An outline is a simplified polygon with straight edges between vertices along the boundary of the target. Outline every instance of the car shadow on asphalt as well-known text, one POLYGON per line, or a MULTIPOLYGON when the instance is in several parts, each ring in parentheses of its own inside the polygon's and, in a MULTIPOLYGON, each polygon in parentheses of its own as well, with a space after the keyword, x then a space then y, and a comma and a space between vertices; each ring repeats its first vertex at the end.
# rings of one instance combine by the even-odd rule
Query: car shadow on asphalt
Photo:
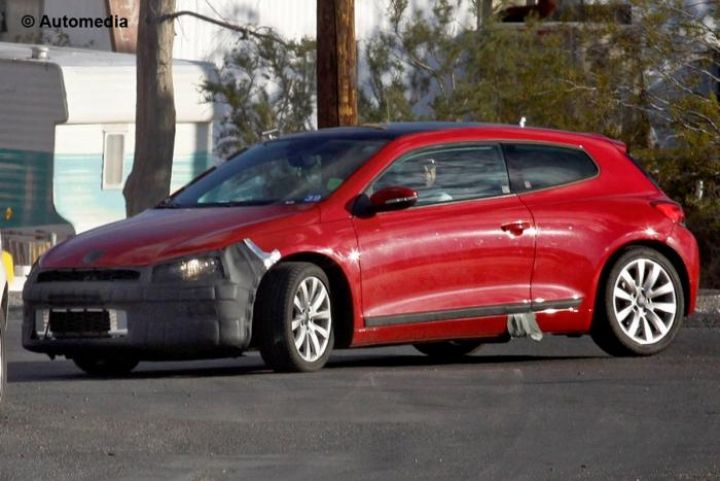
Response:
MULTIPOLYGON (((331 360, 324 368, 327 372, 371 368, 409 368, 422 367, 447 368, 480 365, 497 365, 520 364, 540 365, 544 363, 563 361, 577 361, 601 359, 609 359, 602 355, 566 355, 562 356, 522 355, 500 355, 470 356, 454 362, 439 362, 422 355, 386 355, 380 356, 358 355, 343 355, 331 360)), ((225 365, 197 366, 196 362, 186 368, 180 363, 175 363, 169 368, 166 363, 154 365, 148 362, 141 364, 139 369, 127 375, 111 377, 114 379, 123 379, 134 380, 168 378, 203 378, 256 375, 276 375, 257 358, 240 358, 244 361, 224 360, 225 365)), ((81 380, 94 381, 111 379, 107 377, 91 377, 78 370, 71 361, 58 360, 54 361, 17 361, 8 363, 8 383, 18 383, 48 381, 76 381, 81 380)))
MULTIPOLYGON (((126 375, 103 377, 96 377, 87 375, 74 366, 71 361, 31 361, 27 362, 8 362, 7 383, 17 383, 47 381, 76 381, 80 380, 99 381, 110 379, 129 379, 184 378, 204 378, 240 375, 251 375, 267 373, 271 372, 263 364, 245 365, 237 365, 183 368, 179 367, 170 369, 165 368, 146 370, 143 367, 126 375)), ((144 363, 145 367, 153 365, 149 363, 144 363)))
POLYGON ((400 356, 363 356, 354 357, 348 356, 330 361, 324 369, 340 368, 345 369, 369 367, 433 367, 479 365, 500 365, 516 363, 534 363, 560 361, 571 361, 606 358, 609 356, 599 355, 566 355, 562 356, 552 355, 489 355, 471 356, 453 361, 442 361, 434 360, 423 355, 404 355, 400 356))

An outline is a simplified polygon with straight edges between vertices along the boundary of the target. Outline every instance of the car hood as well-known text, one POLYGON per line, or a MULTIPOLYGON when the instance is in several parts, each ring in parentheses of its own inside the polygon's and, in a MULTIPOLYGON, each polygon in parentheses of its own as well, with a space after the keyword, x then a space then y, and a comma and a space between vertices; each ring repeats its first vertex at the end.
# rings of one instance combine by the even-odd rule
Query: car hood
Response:
POLYGON ((131 218, 96 228, 62 242, 46 253, 41 260, 41 267, 68 268, 143 266, 190 254, 221 249, 244 239, 261 228, 265 232, 281 229, 286 220, 296 226, 317 222, 319 217, 313 204, 267 206, 178 209, 153 209, 131 218))

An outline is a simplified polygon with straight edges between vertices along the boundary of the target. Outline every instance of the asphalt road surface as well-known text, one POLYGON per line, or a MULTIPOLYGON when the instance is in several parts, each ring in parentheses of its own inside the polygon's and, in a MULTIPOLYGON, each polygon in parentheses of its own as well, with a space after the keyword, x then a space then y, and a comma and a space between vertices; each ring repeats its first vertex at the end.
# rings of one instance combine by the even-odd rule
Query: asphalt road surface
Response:
POLYGON ((8 395, 0 414, 0 480, 313 480, 684 480, 720 480, 720 328, 685 328, 669 351, 653 358, 616 359, 606 356, 587 339, 547 338, 539 343, 519 339, 504 345, 487 346, 462 364, 435 365, 408 346, 338 352, 322 372, 304 375, 270 373, 255 352, 234 360, 181 363, 142 363, 132 377, 99 381, 85 377, 68 360, 51 360, 20 348, 20 310, 15 308, 10 317, 8 395))

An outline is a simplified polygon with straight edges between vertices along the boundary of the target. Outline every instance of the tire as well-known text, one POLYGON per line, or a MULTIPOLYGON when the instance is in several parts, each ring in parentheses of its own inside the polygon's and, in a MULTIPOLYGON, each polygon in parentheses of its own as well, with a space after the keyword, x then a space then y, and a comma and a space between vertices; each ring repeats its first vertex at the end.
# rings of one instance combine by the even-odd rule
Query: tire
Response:
POLYGON ((332 295, 328 279, 324 271, 314 264, 302 262, 287 262, 277 266, 267 273, 261 284, 257 299, 255 313, 256 319, 254 323, 259 340, 258 344, 262 358, 271 369, 278 372, 310 372, 319 370, 325 365, 330 356, 334 343, 334 331, 332 321, 332 295))
POLYGON ((4 310, 0 306, 0 406, 2 403, 6 387, 7 369, 7 364, 5 346, 5 336, 6 322, 4 310))
POLYGON ((646 356, 655 354, 667 348, 674 338, 681 326, 684 314, 685 304, 683 287, 679 275, 670 261, 657 251, 644 247, 634 247, 626 251, 615 263, 609 273, 605 283, 598 295, 597 309, 598 315, 593 324, 591 335, 596 344, 607 353, 616 356, 646 356))
POLYGON ((91 356, 77 356, 72 359, 76 366, 87 374, 94 377, 120 377, 128 374, 138 365, 139 361, 132 358, 105 358, 89 355, 91 356))
POLYGON ((438 342, 414 344, 414 346, 417 350, 433 359, 440 361, 456 361, 464 357, 477 350, 482 346, 482 342, 473 340, 459 340, 455 341, 438 342))

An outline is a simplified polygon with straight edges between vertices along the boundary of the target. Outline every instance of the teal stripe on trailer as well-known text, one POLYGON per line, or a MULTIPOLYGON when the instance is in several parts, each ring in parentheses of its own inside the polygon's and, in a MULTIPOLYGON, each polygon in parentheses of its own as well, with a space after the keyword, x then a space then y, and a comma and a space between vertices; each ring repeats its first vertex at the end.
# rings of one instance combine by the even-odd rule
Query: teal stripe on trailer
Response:
POLYGON ((68 223, 58 213, 53 204, 53 154, 49 152, 44 152, 8 149, 0 148, 0 228, 6 229, 63 224, 68 223), (13 212, 9 220, 5 218, 9 208, 13 212))
MULTIPOLYGON (((93 227, 125 218, 125 202, 121 188, 102 189, 102 175, 103 161, 102 154, 57 154, 55 162, 55 205, 58 211, 69 220, 77 232, 82 232, 93 227)), ((132 158, 127 156, 124 160, 124 175, 127 176, 132 164, 132 158)))
MULTIPOLYGON (((62 154, 56 156, 55 183, 55 205, 58 211, 69 220, 78 233, 91 228, 125 218, 125 200, 121 188, 102 188, 102 174, 103 162, 102 155, 76 155, 62 154)), ((212 162, 212 155, 208 153, 197 153, 175 158, 173 168, 171 191, 177 190, 205 170, 212 162)), ((133 155, 126 155, 123 164, 123 183, 127 178, 133 165, 133 155)))

